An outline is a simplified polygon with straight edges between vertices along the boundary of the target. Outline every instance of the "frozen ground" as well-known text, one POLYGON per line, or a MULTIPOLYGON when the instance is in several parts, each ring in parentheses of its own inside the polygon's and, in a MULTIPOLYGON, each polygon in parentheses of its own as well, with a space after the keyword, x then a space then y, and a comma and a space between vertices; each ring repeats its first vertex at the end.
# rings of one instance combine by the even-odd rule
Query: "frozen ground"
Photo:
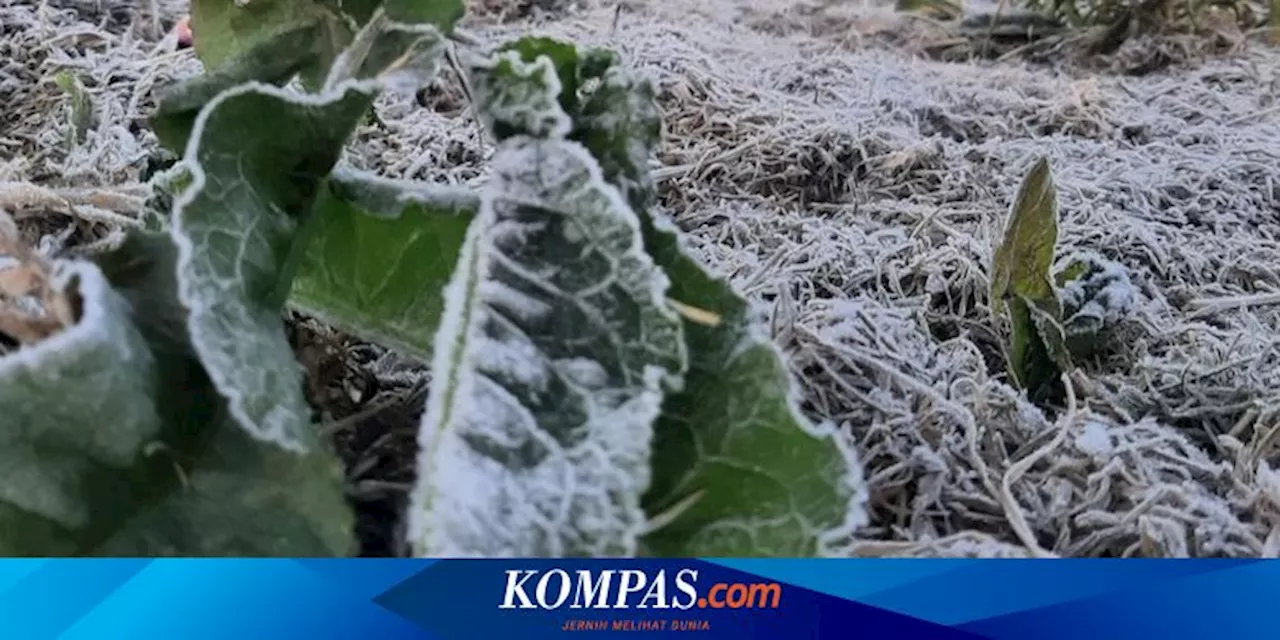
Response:
MULTIPOLYGON (((530 28, 616 48, 658 84, 667 138, 658 159, 664 206, 692 238, 705 260, 766 309, 805 389, 810 415, 843 423, 857 438, 871 491, 872 520, 850 552, 859 555, 1280 556, 1280 374, 1280 167, 1280 52, 1252 41, 1141 76, 1115 72, 1149 67, 1153 52, 1188 51, 1166 41, 1137 41, 1105 60, 1031 64, 1015 55, 998 62, 942 62, 922 57, 938 27, 855 2, 763 0, 628 0, 620 12, 612 0, 599 0, 556 20, 469 24, 481 39, 530 28), (1092 250, 1129 267, 1137 305, 1119 340, 1076 378, 1077 405, 1045 416, 1004 382, 999 335, 987 309, 988 266, 1012 196, 1022 175, 1040 155, 1051 160, 1062 209, 1060 252, 1092 250)), ((51 186, 102 187, 133 193, 154 143, 144 127, 154 88, 200 68, 164 34, 180 8, 163 2, 158 21, 148 11, 96 10, 93 1, 0 2, 0 180, 31 180, 51 186), (83 72, 98 115, 85 145, 66 153, 66 99, 51 78, 65 67, 83 72)), ((464 183, 479 179, 485 151, 457 86, 445 81, 421 109, 412 99, 385 99, 348 160, 393 176, 464 183)), ((353 484, 393 497, 403 490, 405 458, 377 448, 412 441, 412 412, 360 426, 353 484)), ((52 212, 39 229, 74 238, 103 238, 104 222, 72 221, 52 212)), ((347 369, 375 358, 365 348, 347 369)))

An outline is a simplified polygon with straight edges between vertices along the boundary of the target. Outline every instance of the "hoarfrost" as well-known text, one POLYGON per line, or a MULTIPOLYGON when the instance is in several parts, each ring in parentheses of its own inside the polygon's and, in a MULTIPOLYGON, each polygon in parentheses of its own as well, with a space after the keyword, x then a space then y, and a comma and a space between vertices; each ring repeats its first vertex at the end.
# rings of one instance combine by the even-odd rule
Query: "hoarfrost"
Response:
POLYGON ((1128 271, 1123 265, 1103 258, 1095 252, 1081 252, 1069 258, 1068 263, 1081 265, 1085 272, 1081 276, 1066 283, 1059 292, 1063 307, 1064 329, 1068 334, 1095 333, 1114 325, 1127 316, 1134 306, 1139 295, 1131 282, 1128 271))
POLYGON ((1083 452, 1098 459, 1105 459, 1112 455, 1114 450, 1111 438, 1107 431, 1107 425, 1097 422, 1087 422, 1084 426, 1082 431, 1076 439, 1076 446, 1083 452))
MULTIPOLYGON (((612 3, 600 3, 571 20, 480 29, 476 38, 492 42, 532 30, 623 50, 629 65, 654 78, 664 115, 662 198, 694 252, 771 314, 771 326, 804 383, 806 412, 839 421, 856 437, 870 487, 871 519, 853 552, 868 555, 1026 556, 989 488, 1024 450, 1047 440, 1054 423, 990 372, 1002 369, 983 294, 997 226, 1030 156, 1050 155, 1063 213, 1062 250, 1090 249, 1126 265, 1137 293, 1131 315, 1143 333, 1122 343, 1114 361, 1087 376, 1096 388, 1080 400, 1094 414, 1068 427, 1074 437, 1089 423, 1106 424, 1120 456, 1099 464, 1065 447, 1010 486, 1032 529, 1061 556, 1205 555, 1210 547, 1233 557, 1275 556, 1280 520, 1267 435, 1280 412, 1280 305, 1276 305, 1280 166, 1280 124, 1273 106, 1280 51, 1249 43, 1233 54, 1141 76, 1086 74, 1008 61, 961 65, 920 59, 883 40, 915 40, 920 23, 896 16, 891 3, 796 3, 789 0, 640 0, 617 17, 612 3), (1186 521, 1214 520, 1215 544, 1188 539, 1186 521), (1041 491, 1057 480, 1074 490, 1065 504, 1041 491)), ((5 179, 50 176, 67 183, 135 183, 151 134, 128 127, 149 104, 152 87, 200 68, 189 53, 154 55, 154 44, 43 5, 0 6, 0 54, 13 62, 0 73, 0 91, 12 108, 3 132, 13 154, 0 167, 5 179), (32 81, 68 66, 86 74, 101 124, 70 154, 62 150, 64 99, 52 84, 32 81)), ((432 110, 392 95, 378 101, 383 128, 366 128, 350 152, 352 163, 388 175, 455 185, 476 181, 488 150, 478 139, 458 83, 443 82, 432 110)), ((487 501, 505 487, 465 487, 487 501)))
POLYGON ((433 387, 420 432, 419 478, 410 513, 410 535, 418 553, 430 555, 526 556, 531 555, 633 555, 645 516, 639 501, 649 482, 649 447, 664 388, 676 382, 685 365, 679 318, 665 305, 666 277, 644 253, 637 219, 615 188, 604 182, 593 157, 573 142, 515 137, 501 144, 495 156, 493 173, 450 286, 435 350, 433 387), (580 242, 570 243, 563 227, 576 226, 580 242))

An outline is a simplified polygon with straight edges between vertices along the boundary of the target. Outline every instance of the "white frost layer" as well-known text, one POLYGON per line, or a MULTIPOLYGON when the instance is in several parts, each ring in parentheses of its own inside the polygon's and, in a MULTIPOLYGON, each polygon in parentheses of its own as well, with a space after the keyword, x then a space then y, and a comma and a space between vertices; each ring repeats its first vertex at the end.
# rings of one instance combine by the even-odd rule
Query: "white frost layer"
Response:
POLYGON ((434 381, 420 433, 419 477, 408 520, 416 553, 435 556, 492 556, 633 555, 646 518, 639 501, 650 480, 649 457, 652 429, 674 366, 684 360, 679 318, 664 305, 667 280, 644 253, 637 219, 615 188, 605 183, 593 158, 575 143, 517 138, 503 143, 495 157, 493 174, 446 294, 446 307, 435 346, 434 381), (578 229, 545 242, 578 241, 566 247, 577 255, 539 255, 537 233, 556 234, 551 225, 578 229), (580 259, 596 265, 599 274, 574 265, 580 259), (640 334, 631 333, 636 307, 641 318, 640 334), (567 328, 574 317, 583 324, 567 328))

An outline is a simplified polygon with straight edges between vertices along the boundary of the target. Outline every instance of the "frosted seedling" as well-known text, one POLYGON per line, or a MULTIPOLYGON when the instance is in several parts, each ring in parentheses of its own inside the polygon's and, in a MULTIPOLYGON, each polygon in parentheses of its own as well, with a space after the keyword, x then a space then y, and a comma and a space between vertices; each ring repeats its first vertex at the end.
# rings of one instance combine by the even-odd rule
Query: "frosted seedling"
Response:
POLYGON ((1058 234, 1058 206, 1049 164, 1043 157, 1036 162, 1021 184, 1012 207, 1002 243, 995 252, 990 299, 992 310, 999 316, 1007 309, 1011 325, 1008 347, 1009 371, 1014 382, 1028 391, 1033 398, 1043 399, 1061 396, 1060 375, 1071 369, 1070 355, 1066 348, 1061 326, 1062 310, 1050 276, 1058 234))

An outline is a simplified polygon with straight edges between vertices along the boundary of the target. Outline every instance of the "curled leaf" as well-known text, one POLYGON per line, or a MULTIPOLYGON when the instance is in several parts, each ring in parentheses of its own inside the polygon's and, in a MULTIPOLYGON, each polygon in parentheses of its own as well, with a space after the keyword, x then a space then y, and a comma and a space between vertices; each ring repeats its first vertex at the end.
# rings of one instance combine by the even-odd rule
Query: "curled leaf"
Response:
POLYGON ((101 257, 101 265, 75 261, 55 263, 50 287, 59 294, 82 300, 81 311, 68 329, 0 359, 0 555, 9 556, 256 556, 343 555, 350 551, 352 518, 342 493, 341 474, 336 459, 321 453, 303 456, 256 439, 226 419, 219 398, 189 346, 173 279, 174 248, 166 235, 132 234, 122 247, 101 257))
POLYGON ((190 173, 190 185, 176 198, 170 231, 178 247, 179 295, 190 312, 189 329, 193 344, 217 389, 228 399, 231 416, 249 432, 295 450, 306 450, 313 441, 309 410, 303 395, 301 373, 285 336, 280 315, 302 246, 297 232, 310 213, 316 197, 352 130, 372 101, 374 87, 354 84, 317 97, 290 93, 270 85, 251 83, 223 92, 202 111, 194 127, 184 162, 190 173))
POLYGON ((294 25, 270 38, 225 59, 205 73, 167 89, 150 123, 161 141, 172 150, 183 150, 187 144, 191 129, 200 110, 223 91, 248 82, 257 81, 279 85, 283 84, 316 59, 315 43, 322 28, 318 22, 312 21, 294 25))

